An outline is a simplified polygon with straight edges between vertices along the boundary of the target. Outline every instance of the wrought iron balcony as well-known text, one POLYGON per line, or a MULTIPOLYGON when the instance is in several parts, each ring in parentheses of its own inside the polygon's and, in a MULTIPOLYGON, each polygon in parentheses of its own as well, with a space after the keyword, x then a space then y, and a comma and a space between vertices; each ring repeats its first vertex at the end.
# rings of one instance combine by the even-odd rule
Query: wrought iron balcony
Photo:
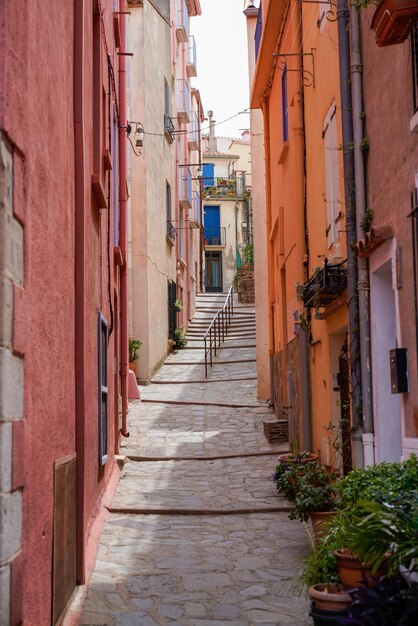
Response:
POLYGON ((199 146, 198 118, 197 114, 194 110, 191 114, 191 120, 188 125, 188 130, 187 137, 189 150, 198 150, 199 146))
POLYGON ((189 35, 188 38, 187 54, 186 65, 186 72, 189 77, 197 77, 197 61, 196 44, 195 39, 193 35, 189 35))
POLYGON ((182 79, 177 79, 176 83, 177 103, 177 116, 179 121, 183 123, 188 123, 190 120, 190 89, 188 84, 186 80, 182 79))
POLYGON ((302 297, 305 308, 323 308, 329 304, 345 291, 347 287, 347 269, 341 264, 330 265, 325 258, 323 267, 315 269, 309 281, 302 286, 302 297))
POLYGON ((200 194, 196 191, 192 191, 192 208, 191 208, 189 221, 191 228, 200 228, 200 222, 201 224, 200 215, 200 194))
POLYGON ((204 242, 205 246, 226 246, 226 227, 210 228, 206 228, 205 226, 204 231, 204 242))
POLYGON ((169 245, 173 247, 175 244, 176 234, 176 230, 171 221, 167 220, 167 227, 166 238, 169 245))
POLYGON ((176 35, 178 42, 187 42, 189 29, 189 16, 187 7, 186 0, 176 0, 176 12, 175 21, 176 35))
POLYGON ((204 180, 204 192, 205 198, 217 198, 221 196, 236 198, 238 197, 245 196, 246 191, 244 178, 228 178, 218 177, 211 180, 204 180))
POLYGON ((187 167, 178 167, 179 201, 181 208, 187 209, 192 207, 192 179, 191 170, 187 167))

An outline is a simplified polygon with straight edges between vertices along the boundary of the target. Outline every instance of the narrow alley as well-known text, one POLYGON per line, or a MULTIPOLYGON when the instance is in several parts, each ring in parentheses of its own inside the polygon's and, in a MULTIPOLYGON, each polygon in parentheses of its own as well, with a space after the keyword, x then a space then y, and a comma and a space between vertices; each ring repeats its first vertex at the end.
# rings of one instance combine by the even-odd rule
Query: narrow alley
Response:
POLYGON ((304 625, 309 623, 307 598, 299 580, 301 561, 309 548, 304 526, 287 518, 287 501, 278 496, 271 478, 278 453, 288 450, 287 444, 269 445, 263 435, 263 421, 272 417, 269 407, 256 399, 255 326, 254 308, 236 303, 232 324, 206 380, 204 374, 204 353, 202 337, 214 313, 224 303, 225 295, 199 295, 196 314, 189 328, 187 347, 170 355, 149 386, 140 388, 142 400, 130 404, 129 435, 121 452, 127 459, 101 535, 95 570, 91 578, 80 625, 185 626, 304 625))

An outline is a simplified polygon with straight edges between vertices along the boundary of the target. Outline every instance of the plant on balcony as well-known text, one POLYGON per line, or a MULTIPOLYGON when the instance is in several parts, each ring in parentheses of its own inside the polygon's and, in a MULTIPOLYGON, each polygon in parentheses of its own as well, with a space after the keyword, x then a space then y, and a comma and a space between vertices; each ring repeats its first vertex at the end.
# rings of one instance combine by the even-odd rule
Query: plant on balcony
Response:
POLYGON ((347 269, 341 264, 331 264, 325 259, 323 266, 314 268, 310 279, 302 286, 297 284, 297 289, 298 295, 302 297, 305 308, 314 308, 317 314, 319 309, 326 306, 344 292, 347 286, 347 269))

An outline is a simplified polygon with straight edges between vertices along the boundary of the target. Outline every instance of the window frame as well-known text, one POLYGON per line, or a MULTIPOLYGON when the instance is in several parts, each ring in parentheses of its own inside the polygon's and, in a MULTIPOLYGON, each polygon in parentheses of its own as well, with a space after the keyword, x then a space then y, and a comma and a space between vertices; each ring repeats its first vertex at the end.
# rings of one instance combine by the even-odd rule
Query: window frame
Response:
POLYGON ((109 444, 108 437, 109 410, 108 403, 109 398, 108 377, 108 322, 100 311, 98 317, 98 421, 99 465, 103 466, 107 463, 109 454, 108 451, 109 444), (105 415, 103 420, 103 405, 105 409, 105 415), (105 404, 102 403, 105 398, 105 404))

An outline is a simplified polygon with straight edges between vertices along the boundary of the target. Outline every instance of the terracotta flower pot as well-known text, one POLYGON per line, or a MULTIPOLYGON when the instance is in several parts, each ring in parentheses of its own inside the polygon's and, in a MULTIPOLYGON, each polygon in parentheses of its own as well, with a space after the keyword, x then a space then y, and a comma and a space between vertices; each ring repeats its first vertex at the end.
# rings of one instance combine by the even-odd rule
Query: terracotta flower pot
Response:
POLYGON ((136 376, 137 368, 137 362, 135 361, 131 362, 129 362, 129 369, 133 371, 135 374, 136 376))
POLYGON ((295 464, 300 463, 304 464, 309 462, 318 460, 318 454, 312 453, 310 453, 307 457, 299 459, 299 461, 291 457, 294 457, 294 455, 289 453, 289 454, 280 455, 280 456, 276 458, 278 459, 279 463, 287 463, 291 465, 297 465, 295 464))
POLYGON ((326 535, 328 531, 327 525, 330 520, 336 515, 336 511, 331 511, 321 512, 313 511, 309 513, 315 540, 315 543, 319 543, 326 535))
POLYGON ((394 45, 405 41, 409 35, 418 17, 418 2, 415 0, 381 0, 377 7, 372 19, 371 26, 375 33, 376 37, 376 43, 380 46, 394 45))
POLYGON ((348 608, 352 601, 345 589, 342 585, 337 586, 324 584, 317 584, 309 588, 308 593, 312 600, 314 606, 319 609, 323 609, 335 611, 342 611, 348 608))
POLYGON ((348 589, 360 586, 364 586, 363 578, 366 577, 368 584, 372 589, 375 586, 374 579, 383 576, 386 572, 386 568, 384 564, 377 570, 375 574, 372 574, 372 568, 368 565, 363 563, 346 548, 342 548, 333 551, 333 554, 336 559, 337 566, 341 582, 348 589))

